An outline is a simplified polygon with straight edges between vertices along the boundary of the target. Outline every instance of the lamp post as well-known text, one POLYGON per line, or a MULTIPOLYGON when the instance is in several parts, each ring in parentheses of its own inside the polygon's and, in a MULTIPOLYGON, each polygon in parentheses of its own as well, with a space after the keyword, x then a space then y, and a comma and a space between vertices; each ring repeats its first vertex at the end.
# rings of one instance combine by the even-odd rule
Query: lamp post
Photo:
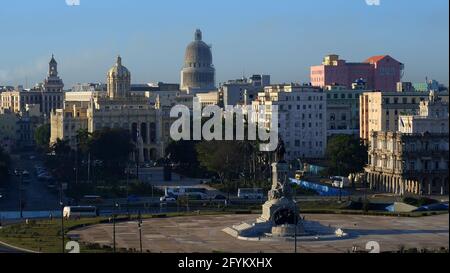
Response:
POLYGON ((118 203, 115 203, 115 205, 113 213, 113 252, 116 253, 116 214, 117 210, 116 208, 118 207, 118 203))
POLYGON ((20 219, 24 218, 23 217, 23 199, 22 194, 23 178, 23 171, 21 170, 19 170, 20 175, 19 186, 19 203, 20 219))
POLYGON ((294 248, 294 253, 297 254, 297 241, 298 229, 297 231, 298 225, 298 216, 299 212, 298 210, 298 206, 296 202, 297 189, 294 189, 294 193, 295 211, 295 223, 294 244, 295 250, 294 248))
POLYGON ((138 225, 139 235, 140 249, 140 253, 143 253, 142 236, 142 220, 141 213, 139 210, 138 221, 138 225))
POLYGON ((128 218, 130 218, 129 205, 129 177, 130 169, 129 171, 129 166, 127 163, 126 172, 126 192, 127 204, 126 202, 127 206, 127 212, 128 218))
POLYGON ((62 253, 65 253, 65 240, 64 235, 65 237, 64 226, 64 211, 63 194, 63 186, 61 182, 60 189, 60 199, 61 217, 61 235, 62 249, 62 253))
POLYGON ((297 240, 298 230, 297 232, 298 224, 298 213, 296 210, 295 215, 295 235, 294 233, 295 239, 294 237, 295 252, 293 253, 297 254, 297 240))

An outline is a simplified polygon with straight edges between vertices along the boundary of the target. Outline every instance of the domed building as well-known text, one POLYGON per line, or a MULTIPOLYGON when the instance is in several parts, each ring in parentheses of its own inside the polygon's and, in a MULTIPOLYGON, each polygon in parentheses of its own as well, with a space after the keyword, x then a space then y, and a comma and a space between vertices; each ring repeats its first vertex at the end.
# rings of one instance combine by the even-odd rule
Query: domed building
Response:
POLYGON ((118 56, 116 63, 108 72, 107 77, 107 91, 108 97, 112 99, 128 97, 131 86, 131 73, 126 67, 122 65, 122 60, 120 56, 118 56))
POLYGON ((181 74, 181 85, 180 89, 189 93, 197 91, 207 91, 215 89, 215 70, 212 56, 211 47, 202 40, 202 32, 198 28, 195 33, 195 40, 188 45, 186 50, 183 68, 181 74))
POLYGON ((136 148, 130 156, 130 160, 141 163, 155 161, 161 158, 164 154, 164 146, 167 141, 162 135, 162 115, 161 110, 156 106, 151 104, 146 96, 134 95, 130 92, 131 82, 131 73, 126 67, 122 65, 122 60, 120 56, 116 59, 116 64, 107 72, 107 95, 93 94, 88 104, 77 101, 72 101, 66 102, 63 109, 58 109, 51 117, 51 143, 55 143, 58 139, 67 140, 72 147, 76 147, 77 143, 77 133, 81 128, 91 133, 107 128, 116 129, 123 129, 128 131, 136 148))

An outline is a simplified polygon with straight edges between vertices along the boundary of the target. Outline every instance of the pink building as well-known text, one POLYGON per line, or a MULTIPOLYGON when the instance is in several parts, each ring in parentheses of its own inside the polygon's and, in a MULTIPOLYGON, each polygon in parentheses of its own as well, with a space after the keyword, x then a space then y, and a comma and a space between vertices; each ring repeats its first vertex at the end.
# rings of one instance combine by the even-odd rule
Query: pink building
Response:
POLYGON ((349 63, 344 60, 339 59, 339 55, 329 55, 324 58, 322 65, 311 67, 311 72, 310 76, 312 85, 322 87, 335 84, 344 85, 351 89, 352 83, 361 78, 366 81, 368 89, 373 89, 383 91, 396 91, 397 83, 401 81, 404 65, 388 55, 376 56, 370 58, 360 63, 349 63))

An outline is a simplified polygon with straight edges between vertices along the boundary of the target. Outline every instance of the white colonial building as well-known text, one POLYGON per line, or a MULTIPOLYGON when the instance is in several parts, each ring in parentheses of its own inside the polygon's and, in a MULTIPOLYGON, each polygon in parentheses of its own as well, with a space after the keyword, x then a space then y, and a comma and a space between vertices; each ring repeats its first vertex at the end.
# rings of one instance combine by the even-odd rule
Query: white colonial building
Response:
POLYGON ((278 106, 279 114, 279 120, 278 125, 279 135, 285 143, 287 160, 306 159, 304 158, 312 159, 323 158, 325 154, 327 143, 327 135, 326 116, 327 112, 326 95, 321 88, 309 86, 310 85, 289 84, 285 85, 273 85, 265 87, 264 92, 259 93, 257 99, 253 101, 252 108, 257 111, 261 106, 266 108, 265 128, 272 128, 271 120, 272 116, 271 109, 272 104, 278 106))
POLYGON ((449 125, 448 103, 442 101, 432 92, 428 101, 421 102, 419 115, 399 116, 399 131, 395 132, 377 131, 372 131, 369 149, 369 165, 365 168, 370 186, 373 190, 398 194, 435 195, 447 195, 449 188, 448 182, 449 176, 449 125))
POLYGON ((72 147, 76 147, 76 137, 80 129, 87 129, 90 133, 106 128, 121 128, 129 131, 133 141, 137 148, 137 153, 133 156, 141 162, 146 162, 150 160, 156 160, 164 155, 164 144, 168 139, 163 137, 162 126, 163 126, 161 109, 158 108, 159 102, 155 105, 150 102, 149 98, 144 95, 140 96, 132 96, 130 91, 131 81, 131 74, 127 68, 122 65, 121 57, 118 57, 116 63, 109 71, 107 75, 107 96, 94 92, 88 92, 87 95, 78 94, 79 100, 75 100, 76 93, 70 101, 66 101, 63 109, 58 109, 51 117, 51 143, 55 143, 57 139, 69 140, 72 147), (89 103, 85 99, 90 99, 89 103))

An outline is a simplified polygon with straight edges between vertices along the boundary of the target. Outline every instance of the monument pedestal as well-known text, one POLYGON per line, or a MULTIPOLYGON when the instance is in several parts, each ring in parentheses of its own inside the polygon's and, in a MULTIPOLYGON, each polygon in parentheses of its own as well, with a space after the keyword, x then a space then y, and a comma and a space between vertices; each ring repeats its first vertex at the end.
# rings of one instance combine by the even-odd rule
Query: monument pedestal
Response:
POLYGON ((260 236, 283 237, 292 237, 296 235, 301 235, 306 233, 299 215, 299 210, 296 203, 293 198, 291 188, 288 180, 289 170, 289 165, 282 160, 277 163, 272 163, 272 187, 268 195, 268 200, 262 207, 262 215, 252 225, 246 224, 237 225, 227 229, 227 233, 232 234, 237 237, 255 237, 260 236))

